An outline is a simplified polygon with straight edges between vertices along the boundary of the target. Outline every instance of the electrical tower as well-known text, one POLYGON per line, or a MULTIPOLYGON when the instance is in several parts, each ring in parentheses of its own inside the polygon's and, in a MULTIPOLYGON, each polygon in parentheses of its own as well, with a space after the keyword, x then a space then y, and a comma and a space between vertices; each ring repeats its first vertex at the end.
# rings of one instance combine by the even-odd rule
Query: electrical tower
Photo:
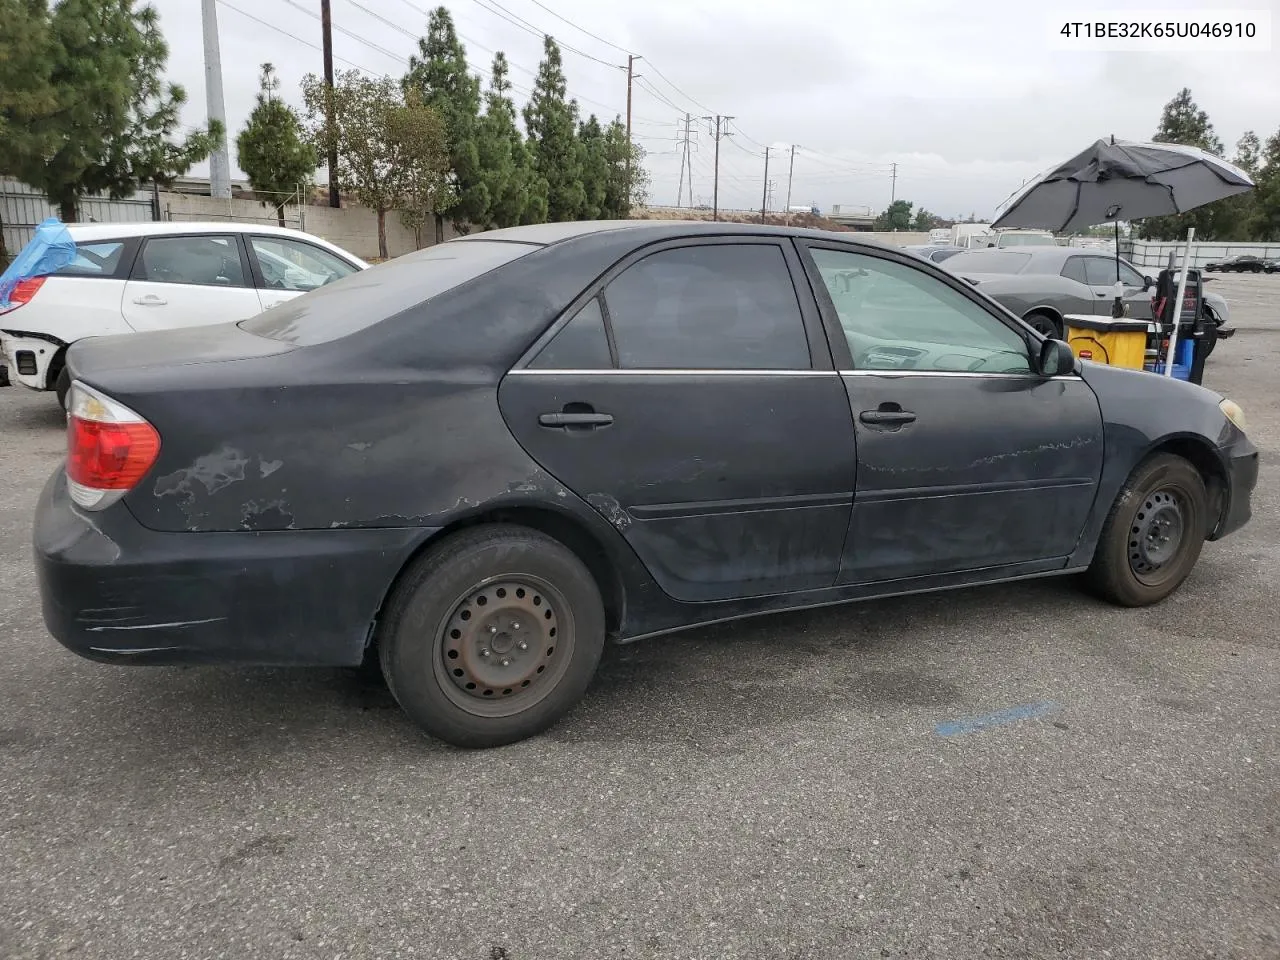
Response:
POLYGON ((686 112, 677 141, 681 146, 681 159, 680 182, 677 197, 677 207, 683 206, 684 185, 688 183, 689 205, 693 206, 693 196, 691 154, 696 145, 697 128, 692 125, 693 118, 686 112))

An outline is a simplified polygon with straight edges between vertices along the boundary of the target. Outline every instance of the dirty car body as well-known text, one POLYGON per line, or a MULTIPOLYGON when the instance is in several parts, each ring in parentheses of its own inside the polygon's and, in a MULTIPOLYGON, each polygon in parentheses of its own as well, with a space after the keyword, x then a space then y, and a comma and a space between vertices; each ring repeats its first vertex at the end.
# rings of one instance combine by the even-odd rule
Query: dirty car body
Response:
MULTIPOLYGON (((71 412, 119 407, 153 427, 159 451, 136 484, 90 506, 62 467, 47 482, 36 513, 35 549, 45 620, 54 636, 79 655, 110 662, 359 665, 375 641, 403 651, 411 636, 442 636, 462 696, 492 673, 449 640, 508 589, 470 594, 434 621, 403 596, 466 569, 474 545, 476 591, 526 574, 502 566, 504 553, 542 542, 564 562, 539 576, 565 637, 574 623, 580 652, 595 617, 556 584, 557 570, 581 567, 602 637, 623 641, 700 624, 793 608, 1089 569, 1111 508, 1140 463, 1163 452, 1193 463, 1209 496, 1192 539, 1221 537, 1247 521, 1257 453, 1207 389, 1094 365, 1039 368, 1046 340, 963 281, 909 254, 812 230, 640 221, 515 228, 454 240, 356 274, 243 322, 84 342, 71 348, 67 366, 81 398, 71 412)), ((536 730, 549 714, 494 737, 423 723, 458 743, 501 743, 536 730)), ((513 613, 486 628, 509 649, 527 649, 513 613)), ((392 687, 403 704, 416 695, 403 678, 392 687)), ((487 694, 522 696, 498 682, 487 694)), ((545 662, 519 682, 539 681, 545 662)))

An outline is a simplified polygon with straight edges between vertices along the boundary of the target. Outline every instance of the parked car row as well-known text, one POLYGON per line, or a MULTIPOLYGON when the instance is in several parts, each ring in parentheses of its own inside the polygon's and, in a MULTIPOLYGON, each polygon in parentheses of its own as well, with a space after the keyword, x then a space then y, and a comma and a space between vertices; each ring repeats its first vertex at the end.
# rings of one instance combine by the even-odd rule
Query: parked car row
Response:
POLYGON ((0 311, 0 352, 12 381, 37 390, 57 390, 62 401, 68 383, 59 383, 68 347, 83 338, 240 320, 368 267, 367 263, 335 245, 307 233, 277 227, 231 223, 166 223, 70 224, 67 228, 76 244, 76 259, 52 276, 26 279, 12 292, 9 310, 0 311))
MULTIPOLYGON (((105 662, 354 665, 375 657, 397 701, 426 730, 457 745, 494 746, 545 730, 583 695, 606 644, 782 609, 1076 572, 1113 603, 1144 606, 1170 595, 1193 569, 1203 543, 1247 522, 1258 461, 1235 404, 1187 383, 1076 360, 1067 344, 1030 327, 983 288, 1023 305, 1042 304, 1042 294, 999 285, 1061 280, 1056 308, 1076 310, 1066 291, 1105 280, 1086 252, 1062 248, 1055 267, 1035 248, 966 252, 940 266, 852 235, 753 225, 633 221, 549 224, 470 235, 364 270, 319 255, 273 275, 285 285, 324 284, 240 322, 84 340, 68 349, 68 458, 42 491, 33 529, 42 607, 50 633, 75 653, 105 662), (968 257, 1021 258, 1004 274, 980 259, 977 285, 944 268, 968 257)), ((210 297, 228 287, 257 296, 294 289, 269 285, 257 232, 224 230, 222 263, 174 253, 165 280, 153 279, 147 249, 94 250, 113 280, 61 277, 48 284, 119 283, 122 301, 191 288, 210 297)))
POLYGON ((1270 259, 1248 254, 1233 257, 1223 260, 1212 261, 1206 264, 1204 270, 1212 272, 1230 272, 1267 273, 1280 272, 1280 258, 1274 258, 1270 259))

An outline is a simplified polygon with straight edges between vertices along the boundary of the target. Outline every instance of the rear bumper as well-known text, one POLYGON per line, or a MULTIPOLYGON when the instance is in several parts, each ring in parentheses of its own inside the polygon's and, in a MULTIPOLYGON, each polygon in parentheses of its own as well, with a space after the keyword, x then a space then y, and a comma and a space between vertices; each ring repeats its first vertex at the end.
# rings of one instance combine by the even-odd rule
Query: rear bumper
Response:
POLYGON ((430 528, 358 529, 212 533, 159 533, 140 526, 122 503, 96 514, 81 513, 70 501, 61 468, 47 482, 37 506, 34 529, 34 553, 44 620, 51 634, 72 652, 97 661, 139 664, 216 663, 343 666, 360 664, 375 616, 395 576, 419 544, 435 531, 430 528))
POLYGON ((1259 452, 1242 433, 1238 440, 1224 451, 1227 455, 1228 484, 1225 492, 1226 504, 1217 526, 1208 539, 1218 540, 1243 527, 1251 517, 1251 498, 1257 482, 1259 467, 1259 452))

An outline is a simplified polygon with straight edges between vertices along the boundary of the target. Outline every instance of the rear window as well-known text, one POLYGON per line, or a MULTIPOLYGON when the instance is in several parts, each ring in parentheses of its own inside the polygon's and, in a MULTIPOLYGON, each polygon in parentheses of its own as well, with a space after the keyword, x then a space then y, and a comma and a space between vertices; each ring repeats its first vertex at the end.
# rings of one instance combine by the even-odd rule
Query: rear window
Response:
POLYGON ((1007 252, 991 250, 962 253, 950 258, 946 262, 947 268, 957 273, 988 274, 1015 274, 1021 272, 1031 259, 1031 255, 1027 253, 1007 252))
POLYGON ((332 341, 358 332, 539 249, 538 245, 505 241, 462 240, 439 244, 355 273, 272 308, 239 324, 242 329, 260 336, 305 346, 332 341))
POLYGON ((114 275, 119 267, 124 248, 124 241, 110 241, 80 242, 76 243, 76 256, 73 261, 57 271, 58 276, 77 276, 110 277, 114 275))

